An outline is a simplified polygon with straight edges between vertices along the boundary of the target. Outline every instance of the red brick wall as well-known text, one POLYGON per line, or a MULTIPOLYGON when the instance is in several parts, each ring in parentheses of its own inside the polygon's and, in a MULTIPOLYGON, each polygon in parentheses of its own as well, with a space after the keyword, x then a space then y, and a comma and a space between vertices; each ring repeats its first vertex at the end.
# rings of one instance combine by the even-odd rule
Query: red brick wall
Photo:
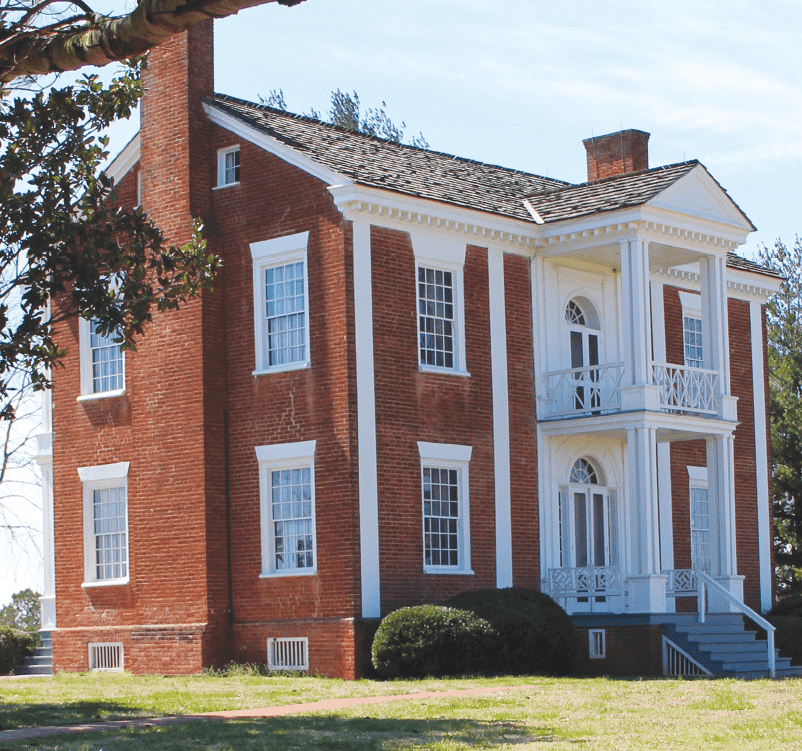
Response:
POLYGON ((606 649, 605 658, 589 659, 589 628, 577 627, 578 647, 577 673, 581 675, 596 676, 651 676, 662 675, 662 628, 658 625, 625 625, 623 626, 605 626, 606 649))
POLYGON ((529 259, 506 254, 504 260, 510 439, 513 575, 513 585, 540 589, 539 556, 539 536, 537 486, 537 455, 534 371, 532 305, 529 259))
POLYGON ((487 252, 482 248, 468 246, 464 268, 466 363, 470 377, 420 372, 418 366, 415 261, 409 234, 375 227, 371 230, 378 469, 381 584, 383 614, 405 605, 441 601, 463 590, 495 586, 495 549, 492 398, 490 368, 487 252), (469 445, 473 447, 470 469, 471 564, 476 576, 423 574, 421 471, 417 441, 469 445))

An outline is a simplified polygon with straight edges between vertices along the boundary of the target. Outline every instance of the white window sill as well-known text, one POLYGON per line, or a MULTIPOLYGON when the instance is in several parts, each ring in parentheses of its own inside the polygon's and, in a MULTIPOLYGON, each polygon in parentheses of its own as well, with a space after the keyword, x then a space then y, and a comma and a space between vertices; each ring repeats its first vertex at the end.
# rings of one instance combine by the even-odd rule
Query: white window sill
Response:
POLYGON ((424 574, 445 575, 454 575, 475 576, 474 572, 470 569, 464 569, 449 567, 432 567, 424 566, 424 574))
POLYGON ((108 587, 126 585, 130 581, 129 577, 128 577, 118 579, 84 582, 81 586, 85 588, 108 587))
POLYGON ((464 370, 420 364, 419 365, 419 371, 421 372, 443 374, 464 377, 470 377, 470 373, 464 370))
POLYGON ((229 183, 222 185, 218 185, 213 188, 213 190, 219 190, 232 187, 239 186, 241 185, 240 181, 236 181, 236 182, 229 183))
POLYGON ((78 396, 76 400, 78 402, 83 402, 92 401, 100 399, 112 398, 121 396, 126 393, 126 388, 118 389, 104 392, 100 392, 78 396))
POLYGON ((315 566, 314 568, 294 569, 260 573, 259 577, 260 579, 283 578, 301 576, 310 576, 318 574, 315 566))
POLYGON ((310 368, 310 362, 300 362, 298 363, 290 363, 265 369, 254 370, 251 374, 255 377, 262 375, 267 375, 275 373, 289 372, 295 370, 304 370, 310 368))

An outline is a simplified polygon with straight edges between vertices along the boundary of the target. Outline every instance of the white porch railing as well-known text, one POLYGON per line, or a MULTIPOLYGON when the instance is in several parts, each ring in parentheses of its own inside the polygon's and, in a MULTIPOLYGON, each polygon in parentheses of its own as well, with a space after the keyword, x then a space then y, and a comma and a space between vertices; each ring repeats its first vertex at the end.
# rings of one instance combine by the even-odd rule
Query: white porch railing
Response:
POLYGON ((669 575, 667 594, 671 593, 675 596, 697 596, 698 620, 704 624, 707 610, 706 603, 708 591, 713 590, 727 601, 731 607, 745 615, 766 631, 767 638, 768 663, 770 676, 774 678, 776 674, 776 658, 774 646, 774 635, 775 627, 755 611, 739 600, 724 587, 703 571, 693 569, 662 572, 669 575))
POLYGON ((690 412, 705 414, 718 414, 718 401, 717 394, 719 374, 715 371, 654 362, 652 366, 653 384, 659 387, 659 400, 662 409, 667 411, 690 412))
POLYGON ((563 417, 583 414, 606 413, 620 410, 620 388, 624 373, 624 363, 604 364, 544 373, 546 391, 546 402, 543 417, 563 417))
POLYGON ((617 597, 621 598, 619 610, 623 610, 624 586, 619 566, 606 566, 604 567, 586 567, 549 569, 548 574, 549 595, 556 601, 563 600, 564 604, 568 600, 588 600, 591 611, 597 598, 604 598, 617 597))

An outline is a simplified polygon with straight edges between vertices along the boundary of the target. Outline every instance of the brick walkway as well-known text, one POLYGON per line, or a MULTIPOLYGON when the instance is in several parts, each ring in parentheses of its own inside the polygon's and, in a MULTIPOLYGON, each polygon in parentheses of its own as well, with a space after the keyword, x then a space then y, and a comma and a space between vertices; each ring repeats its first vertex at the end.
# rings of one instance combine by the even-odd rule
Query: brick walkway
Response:
POLYGON ((260 718, 274 717, 294 714, 329 711, 360 705, 389 703, 409 700, 438 699, 494 693, 509 690, 530 689, 528 685, 518 685, 432 692, 335 699, 306 703, 248 709, 230 710, 188 715, 88 723, 63 726, 46 726, 0 731, 0 742, 41 737, 65 733, 75 733, 170 725, 195 720, 260 718))

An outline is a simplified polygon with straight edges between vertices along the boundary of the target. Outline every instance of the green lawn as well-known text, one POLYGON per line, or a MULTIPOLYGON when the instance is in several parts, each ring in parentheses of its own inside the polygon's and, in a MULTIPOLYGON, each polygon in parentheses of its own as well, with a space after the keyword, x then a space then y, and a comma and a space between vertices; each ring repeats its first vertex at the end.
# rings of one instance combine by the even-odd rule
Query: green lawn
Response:
POLYGON ((516 684, 520 688, 482 696, 358 706, 339 711, 256 720, 208 721, 71 736, 62 735, 0 744, 0 749, 34 748, 67 751, 116 751, 145 749, 231 751, 258 749, 332 749, 339 751, 436 749, 446 751, 488 748, 541 749, 608 749, 751 749, 802 749, 802 680, 742 682, 728 679, 712 681, 511 678, 394 682, 349 682, 311 678, 208 677, 162 678, 107 675, 58 676, 51 680, 0 683, 0 724, 4 726, 63 722, 100 715, 105 717, 176 713, 310 701, 327 698, 516 684))

